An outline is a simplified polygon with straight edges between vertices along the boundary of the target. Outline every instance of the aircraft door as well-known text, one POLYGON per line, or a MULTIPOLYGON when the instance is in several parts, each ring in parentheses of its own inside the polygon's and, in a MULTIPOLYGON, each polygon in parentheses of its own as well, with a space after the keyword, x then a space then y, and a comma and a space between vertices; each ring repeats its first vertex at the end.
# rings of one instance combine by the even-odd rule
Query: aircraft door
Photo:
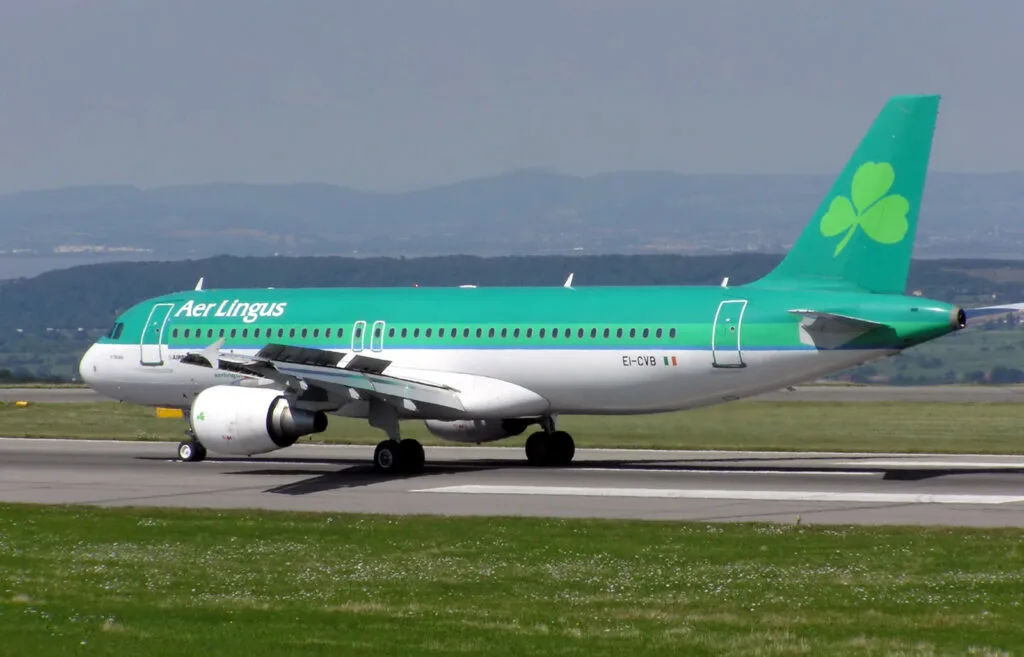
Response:
POLYGON ((383 348, 385 326, 385 322, 378 320, 373 323, 370 341, 370 347, 372 352, 380 352, 383 348))
POLYGON ((366 321, 361 320, 354 323, 352 332, 351 349, 354 352, 361 352, 364 348, 365 343, 366 321))
POLYGON ((150 312, 140 338, 140 361, 142 365, 156 366, 163 365, 164 326, 174 305, 173 303, 163 303, 154 305, 150 312))
POLYGON ((743 360, 741 341, 742 320, 747 304, 747 300, 727 300, 720 303, 715 314, 712 331, 712 366, 718 368, 741 368, 746 366, 743 360))

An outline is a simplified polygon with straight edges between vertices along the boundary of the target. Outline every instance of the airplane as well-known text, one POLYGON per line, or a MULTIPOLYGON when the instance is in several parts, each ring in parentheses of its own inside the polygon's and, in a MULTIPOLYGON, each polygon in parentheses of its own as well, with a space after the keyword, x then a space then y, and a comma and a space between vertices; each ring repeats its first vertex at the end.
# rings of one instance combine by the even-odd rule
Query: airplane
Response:
MULTIPOLYGON (((889 98, 797 241, 776 268, 758 280, 742 285, 686 286, 573 287, 571 275, 563 286, 529 287, 240 289, 196 289, 155 297, 132 306, 117 318, 110 332, 87 350, 80 362, 80 377, 99 393, 124 402, 181 409, 188 420, 187 438, 177 446, 181 461, 202 461, 208 453, 249 456, 282 449, 326 429, 329 416, 362 418, 386 435, 373 452, 374 469, 387 473, 417 473, 425 467, 424 447, 417 441, 401 437, 400 422, 421 419, 432 434, 454 442, 480 444, 516 436, 537 425, 524 444, 529 464, 566 467, 576 454, 573 437, 557 427, 560 416, 663 413, 734 401, 818 378, 925 343, 966 327, 968 312, 950 303, 904 294, 940 99, 938 95, 906 95, 889 98)), ((977 311, 1014 310, 1009 306, 990 306, 977 311)))

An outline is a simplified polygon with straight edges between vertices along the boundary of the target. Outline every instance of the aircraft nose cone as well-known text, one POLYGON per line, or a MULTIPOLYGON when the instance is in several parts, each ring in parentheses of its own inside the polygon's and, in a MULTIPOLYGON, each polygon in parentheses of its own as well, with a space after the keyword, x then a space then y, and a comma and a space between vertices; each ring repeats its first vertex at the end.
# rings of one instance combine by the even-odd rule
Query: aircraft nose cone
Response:
POLYGON ((83 382, 91 385, 95 379, 97 374, 97 368, 96 347, 94 345, 89 347, 81 359, 79 366, 79 374, 83 382))

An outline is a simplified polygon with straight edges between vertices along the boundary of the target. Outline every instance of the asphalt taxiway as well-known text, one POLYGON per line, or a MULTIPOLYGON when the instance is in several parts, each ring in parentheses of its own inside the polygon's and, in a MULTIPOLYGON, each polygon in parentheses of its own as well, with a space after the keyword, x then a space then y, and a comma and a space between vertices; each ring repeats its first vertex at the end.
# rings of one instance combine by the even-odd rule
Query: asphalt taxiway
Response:
MULTIPOLYGON (((878 385, 864 386, 821 385, 817 386, 799 386, 791 390, 783 389, 752 398, 757 401, 873 402, 885 402, 889 401, 947 403, 1024 402, 1024 386, 981 386, 959 385, 915 386, 888 386, 878 385)), ((0 388, 0 402, 28 401, 32 403, 92 403, 104 401, 112 401, 87 388, 0 388)))
POLYGON ((372 447, 299 445, 265 456, 249 458, 212 458, 197 464, 176 461, 174 444, 129 442, 0 438, 0 502, 222 508, 258 508, 294 511, 617 518, 804 523, 1024 526, 1024 456, 981 456, 611 450, 578 450, 574 466, 562 469, 528 467, 520 449, 497 447, 428 447, 425 473, 409 477, 376 475, 369 464, 372 447))

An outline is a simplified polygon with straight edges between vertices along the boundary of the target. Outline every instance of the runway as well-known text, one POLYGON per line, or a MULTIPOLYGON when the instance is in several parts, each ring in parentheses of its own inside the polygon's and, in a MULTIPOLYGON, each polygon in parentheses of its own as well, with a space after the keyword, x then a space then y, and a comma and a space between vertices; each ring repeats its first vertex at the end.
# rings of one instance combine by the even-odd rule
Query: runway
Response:
MULTIPOLYGON (((795 387, 793 391, 783 389, 754 397, 754 401, 874 402, 898 401, 909 402, 953 403, 1024 402, 1024 386, 980 386, 958 385, 922 386, 884 386, 880 385, 862 386, 820 385, 795 387)), ((26 401, 34 403, 93 403, 112 400, 101 396, 88 388, 0 388, 0 402, 26 401)))
POLYGON ((719 522, 752 521, 815 524, 896 524, 1024 527, 1024 456, 981 456, 599 450, 578 450, 575 465, 564 470, 528 467, 520 449, 497 447, 427 447, 427 471, 415 477, 377 476, 369 465, 372 447, 299 445, 268 455, 246 459, 212 457, 201 463, 176 462, 174 444, 0 438, 0 501, 63 504, 267 509, 324 512, 617 518, 719 522))

